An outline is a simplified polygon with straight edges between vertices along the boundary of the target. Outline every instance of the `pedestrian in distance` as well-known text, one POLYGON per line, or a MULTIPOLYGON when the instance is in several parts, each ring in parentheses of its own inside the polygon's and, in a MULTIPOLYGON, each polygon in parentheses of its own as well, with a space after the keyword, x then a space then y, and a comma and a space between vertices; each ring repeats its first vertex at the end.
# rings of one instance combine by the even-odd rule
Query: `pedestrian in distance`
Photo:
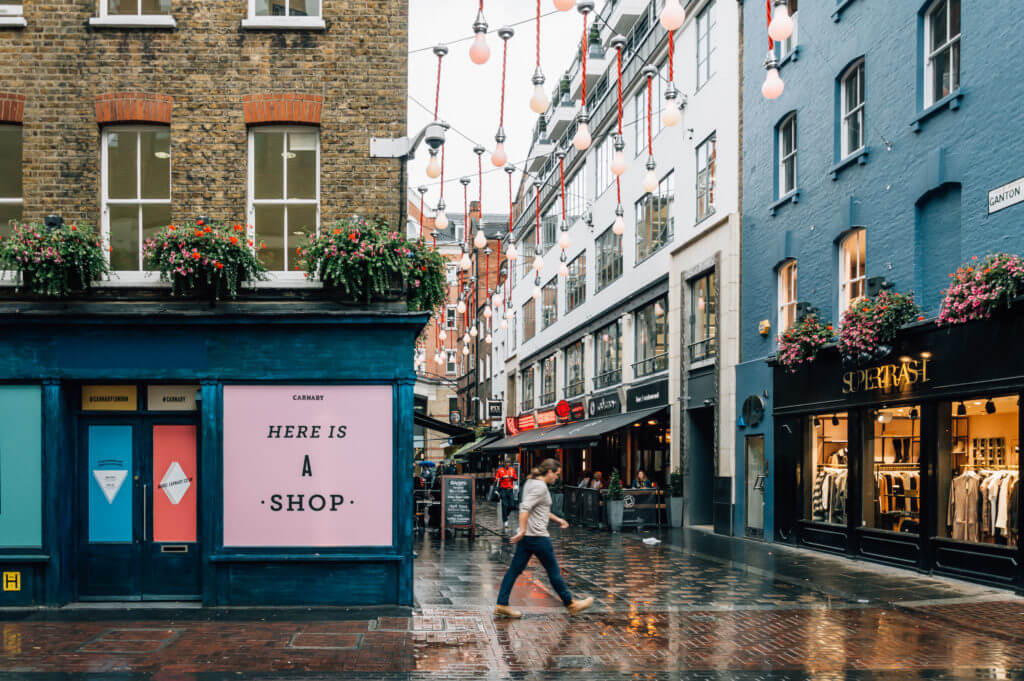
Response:
POLYGON ((509 530, 509 518, 515 506, 516 501, 515 488, 517 480, 517 474, 515 469, 506 457, 502 466, 497 469, 495 473, 495 483, 497 487, 502 510, 502 514, 503 530, 509 530))
POLYGON ((502 581, 495 609, 495 615, 511 618, 520 618, 522 613, 509 607, 509 600, 514 583, 526 567, 533 556, 537 557, 546 571, 551 584, 571 615, 578 615, 593 605, 593 597, 575 600, 562 578, 548 530, 549 521, 554 521, 564 529, 569 526, 567 521, 551 513, 551 498, 548 485, 553 484, 559 477, 561 466, 556 459, 546 459, 538 467, 533 469, 523 488, 523 498, 520 506, 518 531, 509 541, 517 547, 502 581))

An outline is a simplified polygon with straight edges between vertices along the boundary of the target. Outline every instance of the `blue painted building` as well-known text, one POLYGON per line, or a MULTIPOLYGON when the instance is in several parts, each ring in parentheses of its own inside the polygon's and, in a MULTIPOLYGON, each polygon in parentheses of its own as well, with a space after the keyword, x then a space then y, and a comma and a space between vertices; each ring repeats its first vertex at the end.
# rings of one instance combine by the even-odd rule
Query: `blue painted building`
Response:
POLYGON ((1020 203, 1024 174, 1024 80, 1013 76, 1024 63, 1017 41, 1024 23, 1016 2, 833 0, 789 4, 797 24, 793 38, 773 48, 786 89, 775 101, 761 96, 768 42, 764 2, 743 1, 743 138, 741 362, 737 369, 736 528, 775 541, 790 541, 852 556, 1006 585, 1020 585, 1020 549, 1011 528, 994 526, 966 532, 958 525, 964 504, 951 490, 968 472, 1006 480, 1009 507, 1020 470, 1019 371, 1024 365, 1005 341, 1016 320, 1002 318, 947 330, 934 324, 951 274, 963 262, 995 252, 1024 253, 1024 203, 1020 203), (778 335, 810 308, 835 324, 851 301, 889 285, 898 292, 913 292, 927 319, 901 334, 893 356, 868 366, 930 364, 928 380, 904 389, 842 390, 847 367, 833 348, 796 376, 771 365, 778 335))

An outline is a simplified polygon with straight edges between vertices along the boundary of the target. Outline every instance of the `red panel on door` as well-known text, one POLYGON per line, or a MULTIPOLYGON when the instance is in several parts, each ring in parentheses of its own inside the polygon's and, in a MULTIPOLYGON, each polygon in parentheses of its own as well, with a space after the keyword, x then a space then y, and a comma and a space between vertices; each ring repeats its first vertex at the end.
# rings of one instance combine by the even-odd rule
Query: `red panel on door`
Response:
POLYGON ((158 542, 196 542, 197 487, 196 468, 196 445, 197 427, 189 425, 158 425, 153 427, 153 541, 158 542))

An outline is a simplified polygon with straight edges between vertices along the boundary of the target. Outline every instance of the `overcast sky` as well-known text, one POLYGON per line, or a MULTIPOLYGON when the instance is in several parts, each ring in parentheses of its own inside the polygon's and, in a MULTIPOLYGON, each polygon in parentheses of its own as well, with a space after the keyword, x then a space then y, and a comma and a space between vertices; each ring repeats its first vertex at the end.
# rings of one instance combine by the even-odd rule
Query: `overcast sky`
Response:
MULTIPOLYGON (((477 197, 477 157, 472 151, 474 144, 461 137, 460 132, 489 150, 484 156, 484 212, 507 212, 508 202, 508 179, 505 171, 493 167, 490 158, 499 121, 502 42, 495 32, 502 25, 514 25, 515 36, 509 41, 505 104, 506 148, 510 161, 520 168, 528 153, 536 117, 528 105, 534 87, 531 80, 535 66, 536 5, 533 0, 484 0, 484 13, 491 29, 487 39, 492 55, 487 63, 479 67, 468 59, 479 0, 410 0, 409 33, 409 133, 414 135, 433 118, 437 60, 430 48, 439 43, 449 44, 450 51, 443 61, 439 117, 453 125, 446 144, 445 199, 450 212, 461 213, 463 204, 459 176, 471 176, 470 201, 477 197)), ((541 67, 547 79, 545 86, 549 93, 571 61, 582 32, 582 17, 577 11, 556 12, 552 0, 541 0, 541 67)), ((439 181, 426 177, 427 152, 423 148, 409 166, 409 187, 428 186, 427 206, 435 206, 439 195, 439 181)), ((513 175, 513 188, 517 190, 521 174, 513 175)))

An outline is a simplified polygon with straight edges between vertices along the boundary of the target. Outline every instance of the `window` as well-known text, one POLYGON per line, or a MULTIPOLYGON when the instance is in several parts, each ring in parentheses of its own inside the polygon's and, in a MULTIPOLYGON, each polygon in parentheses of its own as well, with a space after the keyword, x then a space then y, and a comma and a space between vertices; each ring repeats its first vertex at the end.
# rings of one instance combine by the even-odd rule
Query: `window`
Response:
POLYGON ((689 349, 690 361, 695 362, 704 360, 714 357, 716 353, 717 319, 717 291, 716 276, 713 271, 691 282, 690 286, 691 300, 690 344, 689 349))
POLYGON ((659 181, 658 191, 648 194, 635 203, 636 239, 636 260, 638 264, 659 250, 672 239, 673 223, 671 209, 674 198, 674 176, 671 172, 659 181))
POLYGON ((714 0, 712 0, 697 17, 697 56, 696 60, 697 68, 697 85, 698 89, 711 79, 714 74, 712 59, 715 50, 713 34, 716 22, 716 6, 714 0))
POLYGON ((281 272, 300 269, 294 246, 317 233, 319 218, 319 135, 316 130, 277 127, 251 129, 249 133, 249 223, 255 227, 254 239, 258 247, 258 254, 268 270, 281 272))
POLYGON ((841 156, 845 158, 863 148, 864 142, 865 107, 864 100, 864 61, 862 60, 849 69, 842 78, 840 86, 841 108, 841 156))
POLYGON ((457 330, 457 309, 455 305, 447 305, 445 312, 445 330, 457 330))
POLYGON ((19 222, 22 218, 23 196, 23 181, 22 170, 23 154, 22 127, 17 125, 0 125, 0 237, 7 237, 11 234, 10 221, 19 222))
POLYGON ((300 28, 325 28, 321 13, 321 0, 249 0, 249 18, 243 22, 243 28, 260 28, 266 26, 288 26, 300 28))
POLYGON ((541 326, 542 330, 547 328, 556 322, 558 318, 557 294, 558 292, 558 279, 556 275, 544 285, 542 289, 542 322, 541 326))
POLYGON ((622 378, 621 370, 622 366, 622 348, 621 319, 599 330, 595 336, 595 366, 594 389, 598 390, 621 382, 622 378))
POLYGON ((583 341, 581 340, 567 347, 565 351, 566 377, 565 398, 571 398, 579 395, 584 392, 585 384, 585 378, 583 356, 583 341))
POLYGON ((798 44, 797 30, 798 28, 798 0, 788 0, 787 4, 787 8, 793 24, 793 31, 790 37, 781 44, 781 56, 785 56, 793 52, 798 44))
POLYGON ((521 407, 522 411, 528 411, 534 408, 535 383, 534 372, 534 366, 530 366, 522 371, 522 389, 523 401, 521 407))
POLYGON ((10 0, 0 0, 0 26, 25 26, 23 15, 23 8, 20 0, 13 2, 10 0))
POLYGON ((510 330, 510 348, 514 350, 517 346, 518 328, 518 311, 512 313, 513 315, 510 330))
POLYGON ((446 264, 446 282, 449 286, 458 284, 459 264, 450 262, 446 264))
POLYGON ((557 359, 555 354, 551 354, 541 362, 541 389, 540 404, 545 405, 554 402, 556 398, 556 377, 557 359))
POLYGON ((839 314, 840 318, 852 302, 866 294, 866 232, 863 228, 852 232, 844 238, 840 245, 839 302, 839 314))
POLYGON ((895 407, 868 411, 870 439, 864 444, 873 466, 864 466, 870 484, 874 492, 874 504, 865 499, 863 506, 863 526, 917 535, 920 530, 920 493, 921 413, 920 404, 895 407))
POLYGON ((848 416, 845 412, 817 414, 811 417, 805 417, 805 468, 809 475, 803 491, 803 517, 808 520, 843 525, 847 525, 848 475, 848 416))
POLYGON ((796 189, 797 177, 796 173, 797 147, 797 125, 796 114, 792 113, 780 124, 777 131, 779 167, 778 172, 778 197, 784 197, 796 189))
POLYGON ((566 184, 566 218, 567 224, 571 227, 577 220, 582 218, 586 211, 587 200, 586 177, 586 167, 584 166, 569 179, 566 184))
POLYGON ((716 148, 716 134, 712 135, 699 145, 696 151, 697 165, 697 210, 696 221, 700 222, 715 213, 715 188, 716 148))
POLYGON ((925 20, 924 78, 926 107, 960 89, 960 76, 961 0, 937 0, 926 13, 925 20))
POLYGON ((557 202, 549 208, 547 215, 544 216, 541 221, 542 253, 547 253, 548 250, 557 243, 558 226, 560 219, 560 207, 556 213, 557 202))
POLYGON ((114 271, 141 271, 143 267, 142 247, 146 239, 154 236, 170 223, 170 178, 171 163, 170 132, 168 127, 110 128, 103 133, 102 154, 102 205, 103 233, 110 239, 110 269, 114 271))
POLYGON ((637 378, 649 375, 666 369, 668 365, 667 342, 667 298, 663 296, 652 303, 638 310, 635 314, 634 322, 635 330, 635 353, 634 374, 637 378))
POLYGON ((614 134, 610 133, 597 145, 595 152, 595 197, 601 196, 605 190, 610 187, 615 177, 611 174, 611 164, 614 158, 614 134))
POLYGON ((566 278, 566 314, 582 305, 586 298, 586 253, 584 250, 568 264, 568 274, 566 278))
POLYGON ((610 227, 595 239, 595 248, 597 260, 597 278, 596 289, 598 292, 622 276, 623 271, 622 252, 622 236, 615 234, 610 227))
POLYGON ((536 330, 536 307, 534 298, 530 298, 523 306, 523 337, 524 343, 534 337, 536 330))
POLYGON ((171 11, 171 0, 100 0, 100 17, 124 16, 169 15, 171 11))
POLYGON ((457 373, 458 365, 457 360, 458 358, 456 349, 445 350, 446 360, 446 373, 449 375, 454 375, 457 373))
POLYGON ((523 237, 519 243, 518 252, 518 261, 521 268, 520 278, 525 278, 531 274, 533 270, 533 261, 537 253, 536 242, 535 244, 536 236, 534 229, 530 229, 523 237))
POLYGON ((797 261, 793 260, 781 266, 778 271, 778 304, 777 319, 778 331, 780 335, 789 329, 795 324, 796 318, 797 294, 797 261))

